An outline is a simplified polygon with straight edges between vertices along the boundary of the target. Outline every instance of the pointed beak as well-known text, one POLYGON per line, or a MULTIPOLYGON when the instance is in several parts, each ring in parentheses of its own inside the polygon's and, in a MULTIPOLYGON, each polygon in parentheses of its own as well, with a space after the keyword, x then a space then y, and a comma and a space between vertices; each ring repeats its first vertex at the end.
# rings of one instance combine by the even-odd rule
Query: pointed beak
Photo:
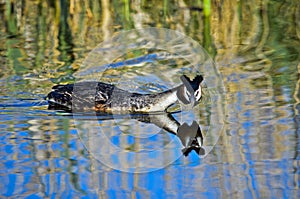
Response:
POLYGON ((192 96, 191 94, 190 99, 190 103, 192 106, 193 108, 197 103, 197 102, 193 94, 192 96))

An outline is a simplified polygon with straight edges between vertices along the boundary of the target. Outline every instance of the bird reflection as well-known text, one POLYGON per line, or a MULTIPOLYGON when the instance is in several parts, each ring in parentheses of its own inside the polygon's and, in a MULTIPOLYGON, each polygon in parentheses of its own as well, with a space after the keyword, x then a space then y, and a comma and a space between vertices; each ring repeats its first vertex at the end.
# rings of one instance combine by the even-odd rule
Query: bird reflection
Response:
MULTIPOLYGON (((147 123, 151 123, 177 136, 180 140, 183 146, 182 152, 184 156, 188 156, 193 150, 199 155, 204 155, 205 151, 203 147, 203 136, 199 124, 195 121, 190 125, 185 122, 181 124, 175 119, 171 113, 161 113, 159 114, 140 114, 124 115, 124 117, 121 115, 113 115, 109 118, 106 117, 105 119, 128 118, 137 120, 141 122, 147 123)), ((103 116, 102 114, 97 116, 103 116)), ((103 120, 103 117, 100 119, 103 120)))
POLYGON ((194 120, 191 126, 190 126, 186 123, 184 123, 178 127, 177 134, 177 135, 181 141, 184 147, 184 149, 182 149, 183 154, 187 157, 189 153, 194 150, 198 155, 203 155, 205 154, 205 150, 202 148, 203 144, 203 136, 200 128, 197 122, 195 121, 194 120))

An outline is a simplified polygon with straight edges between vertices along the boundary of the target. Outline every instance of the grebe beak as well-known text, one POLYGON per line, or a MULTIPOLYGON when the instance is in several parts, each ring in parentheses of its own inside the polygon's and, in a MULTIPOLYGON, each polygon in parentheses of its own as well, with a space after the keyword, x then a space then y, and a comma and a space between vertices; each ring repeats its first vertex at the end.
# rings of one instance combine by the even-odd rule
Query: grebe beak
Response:
POLYGON ((197 102, 193 94, 192 96, 191 94, 190 99, 190 103, 192 106, 193 108, 197 103, 197 102))

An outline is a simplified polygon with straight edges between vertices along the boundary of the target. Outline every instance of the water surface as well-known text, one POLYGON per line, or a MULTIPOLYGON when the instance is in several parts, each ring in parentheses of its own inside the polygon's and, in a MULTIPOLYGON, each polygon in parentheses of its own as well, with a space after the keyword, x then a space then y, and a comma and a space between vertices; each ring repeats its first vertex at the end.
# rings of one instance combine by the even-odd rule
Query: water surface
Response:
MULTIPOLYGON (((1 15, 0 30, 0 110, 0 148, 0 191, 1 197, 70 198, 189 198, 193 197, 202 198, 299 198, 299 76, 299 6, 297 1, 282 2, 272 1, 262 2, 253 0, 248 2, 212 2, 210 7, 197 3, 157 1, 152 3, 140 2, 130 4, 126 1, 103 1, 80 5, 56 1, 54 3, 29 1, 11 1, 11 3, 0 3, 1 15), (180 31, 200 43, 215 61, 222 78, 226 92, 221 103, 225 113, 225 123, 221 136, 211 152, 203 159, 193 152, 187 157, 181 156, 174 162, 163 168, 147 173, 131 173, 115 170, 98 161, 85 147, 78 133, 88 129, 89 118, 75 119, 58 111, 48 110, 43 100, 54 84, 72 82, 76 80, 75 76, 89 52, 101 42, 118 32, 144 26, 161 27, 180 31), (86 125, 77 124, 82 122, 86 125)), ((111 120, 101 120, 97 123, 108 129, 110 139, 130 152, 162 146, 170 139, 178 141, 168 149, 168 153, 160 154, 159 161, 171 156, 170 151, 177 154, 181 153, 180 142, 174 135, 163 131, 146 140, 132 139, 132 135, 146 136, 160 129, 154 126, 131 120, 116 120, 126 134, 120 132, 111 120)), ((172 77, 172 82, 157 75, 148 75, 151 71, 146 73, 129 67, 125 71, 129 78, 135 76, 132 87, 141 92, 154 92, 164 90, 180 82, 172 77), (143 81, 153 83, 140 86, 143 81)), ((208 99, 198 106, 198 114, 193 115, 204 130, 215 121, 208 121, 210 111, 208 99)), ((163 61, 156 70, 166 70, 163 61)), ((121 158, 118 163, 129 162, 132 157, 128 156, 123 162, 121 158)), ((134 54, 124 58, 129 59, 140 53, 134 54)), ((175 63, 174 68, 185 63, 175 63)))

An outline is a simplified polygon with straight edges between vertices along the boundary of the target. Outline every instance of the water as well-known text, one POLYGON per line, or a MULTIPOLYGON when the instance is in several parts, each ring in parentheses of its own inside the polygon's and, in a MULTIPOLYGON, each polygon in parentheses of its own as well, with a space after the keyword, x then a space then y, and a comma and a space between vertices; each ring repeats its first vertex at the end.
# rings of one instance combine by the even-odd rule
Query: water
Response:
MULTIPOLYGON (((299 76, 299 6, 297 1, 283 2, 272 1, 260 3, 254 1, 234 3, 235 2, 213 3, 209 9, 200 4, 189 4, 178 1, 173 4, 156 2, 154 7, 151 3, 137 2, 131 5, 124 3, 95 2, 81 6, 59 2, 52 4, 45 2, 11 1, 15 3, 0 2, 1 15, 0 48, 1 65, 0 76, 0 166, 0 198, 103 198, 192 198, 299 198, 299 76), (121 30, 149 25, 154 26, 175 29, 189 36, 204 46, 215 62, 226 91, 219 99, 218 107, 212 106, 214 90, 209 88, 215 77, 205 70, 200 72, 206 75, 206 98, 193 113, 188 112, 173 114, 176 120, 190 124, 195 118, 206 135, 209 131, 209 126, 213 126, 220 121, 211 119, 212 107, 224 113, 224 124, 219 138, 211 151, 202 159, 193 151, 186 157, 181 155, 182 145, 178 137, 160 129, 156 125, 140 122, 135 119, 117 118, 110 120, 105 116, 100 116, 101 120, 95 119, 95 115, 80 115, 76 117, 57 111, 49 110, 43 100, 54 84, 73 82, 78 79, 78 71, 85 69, 82 65, 89 52, 101 42, 121 30), (86 146, 86 140, 92 128, 97 125, 106 130, 106 135, 113 143, 126 149, 126 155, 112 156, 104 146, 86 146), (175 161, 157 170, 140 174, 140 168, 153 168, 153 161, 147 162, 152 159, 133 155, 145 150, 162 149, 166 149, 155 156, 158 162, 179 156, 175 161), (90 150, 101 148, 96 156, 111 157, 112 165, 103 164, 90 150), (113 167, 126 165, 130 172, 119 171, 113 167)), ((189 63, 179 60, 175 62, 169 61, 150 62, 123 70, 107 71, 104 75, 93 77, 114 83, 126 89, 125 82, 131 82, 130 89, 145 93, 161 91, 180 83, 178 72, 189 63), (154 64, 158 72, 173 69, 172 78, 166 78, 167 72, 158 74, 152 71, 154 64)), ((128 60, 149 53, 141 50, 129 52, 113 61, 128 60)), ((140 44, 132 39, 129 43, 140 44)), ((90 60, 97 62, 99 58, 90 60)), ((214 89, 222 89, 216 85, 214 89)))

